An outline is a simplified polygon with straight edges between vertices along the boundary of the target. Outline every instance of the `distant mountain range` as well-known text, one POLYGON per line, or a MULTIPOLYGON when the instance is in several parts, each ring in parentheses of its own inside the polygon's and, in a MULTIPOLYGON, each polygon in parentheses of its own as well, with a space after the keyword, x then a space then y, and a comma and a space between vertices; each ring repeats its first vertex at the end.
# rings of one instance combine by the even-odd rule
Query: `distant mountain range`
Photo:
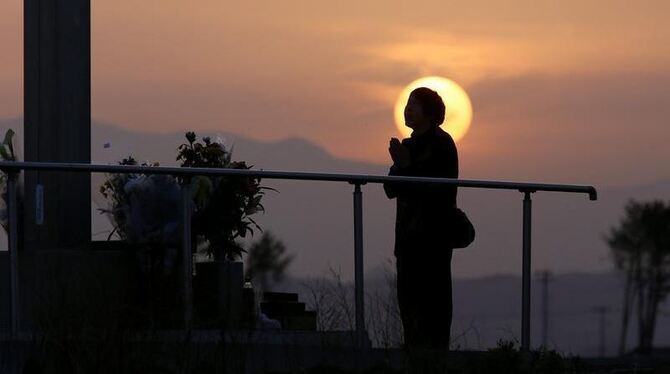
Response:
MULTIPOLYGON (((555 272, 600 272, 612 269, 609 250, 601 237, 619 220, 627 199, 670 199, 670 179, 651 184, 617 188, 599 188, 599 200, 595 202, 580 194, 539 193, 533 194, 533 269, 550 269, 555 272)), ((267 213, 257 218, 262 227, 275 233, 296 256, 290 270, 295 275, 319 274, 330 267, 341 269, 343 276, 351 276, 353 269, 353 219, 352 186, 342 183, 264 180, 263 184, 277 188, 279 193, 269 192, 265 199, 267 213)), ((519 274, 521 265, 521 221, 522 195, 514 191, 500 191, 460 188, 459 204, 470 216, 476 227, 478 237, 470 248, 456 251, 453 262, 453 273, 458 279, 498 274, 519 274)), ((233 148, 233 158, 246 161, 257 169, 365 174, 387 174, 388 166, 335 158, 316 145, 300 138, 290 138, 275 142, 262 142, 228 133, 201 133, 224 139, 226 144, 233 148)), ((131 131, 103 123, 95 123, 92 129, 92 161, 99 163, 114 163, 129 154, 142 161, 157 161, 164 165, 175 165, 175 148, 185 140, 182 133, 160 134, 131 131)), ((372 184, 363 187, 365 265, 370 270, 392 259, 395 201, 386 198, 380 185, 372 184)), ((95 213, 94 218, 94 237, 102 239, 109 228, 106 218, 95 213)), ((97 189, 103 176, 98 175, 93 178, 93 199, 96 204, 105 204, 97 189)), ((22 139, 21 120, 0 121, 0 129, 12 127, 18 130, 18 138, 22 139)))

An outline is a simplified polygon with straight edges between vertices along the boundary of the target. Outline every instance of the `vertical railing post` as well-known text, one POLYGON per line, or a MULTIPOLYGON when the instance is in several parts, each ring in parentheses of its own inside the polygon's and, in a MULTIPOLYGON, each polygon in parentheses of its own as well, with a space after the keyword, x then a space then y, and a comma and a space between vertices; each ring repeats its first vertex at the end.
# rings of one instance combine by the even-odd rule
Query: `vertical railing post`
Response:
POLYGON ((527 353, 530 349, 530 316, 531 310, 530 305, 531 293, 531 230, 532 208, 531 191, 520 191, 524 193, 523 208, 523 243, 522 266, 522 312, 521 341, 521 350, 527 353))
POLYGON ((191 198, 190 187, 185 181, 182 190, 182 278, 183 300, 183 319, 184 327, 188 329, 192 327, 193 309, 192 286, 192 259, 191 236, 191 198))
POLYGON ((362 201, 361 183, 355 183, 355 188, 353 193, 354 213, 354 244, 355 256, 354 260, 355 272, 355 302, 356 344, 359 349, 365 347, 366 333, 364 313, 364 276, 363 253, 363 234, 362 201))
POLYGON ((8 219, 8 241, 10 273, 10 293, 11 333, 12 339, 17 339, 20 331, 20 312, 19 281, 18 270, 19 266, 18 259, 18 210, 17 185, 18 173, 14 171, 10 171, 6 173, 7 177, 8 219))

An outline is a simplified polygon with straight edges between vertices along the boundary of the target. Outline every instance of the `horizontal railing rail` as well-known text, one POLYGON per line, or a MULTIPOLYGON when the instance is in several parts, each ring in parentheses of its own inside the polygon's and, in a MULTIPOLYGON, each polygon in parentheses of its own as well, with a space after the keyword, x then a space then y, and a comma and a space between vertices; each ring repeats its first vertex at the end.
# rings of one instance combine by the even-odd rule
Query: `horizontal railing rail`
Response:
POLYGON ((591 200, 597 200, 597 191, 593 186, 501 181, 456 179, 446 178, 418 177, 388 176, 357 174, 323 173, 239 169, 209 168, 195 168, 152 166, 113 165, 70 163, 15 162, 9 161, 0 161, 0 170, 8 172, 24 170, 35 171, 91 172, 178 175, 187 175, 218 176, 235 175, 273 179, 348 182, 352 184, 383 183, 392 182, 441 184, 472 188, 516 190, 524 192, 539 192, 537 191, 580 193, 588 194, 591 200))
MULTIPOLYGON (((370 183, 381 183, 436 184, 470 188, 515 190, 524 194, 523 204, 522 293, 522 349, 527 351, 530 346, 530 278, 531 232, 531 194, 539 191, 588 194, 590 200, 597 200, 597 191, 593 186, 501 181, 475 180, 426 177, 387 176, 377 175, 322 173, 240 169, 196 168, 67 163, 0 161, 0 169, 8 175, 9 241, 12 333, 15 337, 19 328, 18 293, 17 231, 16 176, 22 171, 102 173, 153 174, 191 176, 241 176, 270 179, 339 182, 344 182, 355 185, 353 194, 354 210, 354 248, 356 333, 358 346, 363 345, 366 334, 364 321, 362 203, 362 195, 361 186, 370 183)), ((184 188, 183 199, 183 254, 184 264, 190 263, 191 246, 190 235, 190 212, 187 208, 190 196, 184 188)), ((189 272, 190 267, 186 266, 182 275, 186 294, 184 317, 186 325, 190 323, 192 308, 190 294, 191 276, 189 272)))

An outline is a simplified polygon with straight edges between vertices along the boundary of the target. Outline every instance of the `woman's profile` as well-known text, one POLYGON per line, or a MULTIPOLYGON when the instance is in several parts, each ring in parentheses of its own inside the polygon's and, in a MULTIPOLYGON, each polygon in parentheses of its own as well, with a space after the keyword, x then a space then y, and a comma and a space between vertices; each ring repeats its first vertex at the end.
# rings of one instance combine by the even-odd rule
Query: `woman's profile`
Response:
MULTIPOLYGON (((445 231, 445 222, 448 212, 456 206, 456 186, 418 184, 384 183, 384 189, 387 197, 397 199, 394 254, 397 268, 397 293, 404 333, 405 345, 408 349, 424 349, 442 352, 448 351, 452 314, 451 260, 453 248, 448 247, 445 231)), ((413 130, 410 137, 400 141, 394 137, 390 141, 389 152, 393 162, 388 175, 458 178, 458 157, 455 143, 450 135, 440 128, 445 119, 445 106, 440 96, 430 88, 420 87, 411 92, 404 112, 405 124, 413 130)))

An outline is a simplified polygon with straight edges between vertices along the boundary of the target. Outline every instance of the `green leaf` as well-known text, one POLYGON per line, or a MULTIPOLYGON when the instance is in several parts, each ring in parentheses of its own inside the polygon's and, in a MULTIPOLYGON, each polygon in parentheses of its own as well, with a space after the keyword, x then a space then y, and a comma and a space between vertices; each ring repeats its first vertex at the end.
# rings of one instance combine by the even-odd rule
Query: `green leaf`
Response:
POLYGON ((196 203, 197 206, 202 207, 206 205, 213 189, 213 186, 210 178, 203 176, 195 176, 191 181, 190 189, 192 198, 196 203))
POLYGON ((9 150, 11 160, 16 160, 16 157, 14 153, 13 144, 13 138, 15 134, 13 130, 12 129, 8 129, 5 135, 5 140, 4 138, 3 144, 7 146, 9 150))
POLYGON ((4 144, 3 144, 1 145, 0 146, 0 156, 6 161, 11 161, 11 159, 8 152, 7 151, 4 144))
POLYGON ((193 132, 187 132, 185 135, 186 139, 192 144, 196 139, 196 134, 193 132))
POLYGON ((3 142, 0 146, 0 153, 4 160, 11 161, 15 161, 16 159, 14 154, 13 143, 13 139, 15 132, 11 129, 7 129, 3 142))
POLYGON ((15 134, 15 133, 12 129, 8 129, 6 132, 5 137, 3 141, 3 144, 10 144, 12 143, 12 139, 15 134))

